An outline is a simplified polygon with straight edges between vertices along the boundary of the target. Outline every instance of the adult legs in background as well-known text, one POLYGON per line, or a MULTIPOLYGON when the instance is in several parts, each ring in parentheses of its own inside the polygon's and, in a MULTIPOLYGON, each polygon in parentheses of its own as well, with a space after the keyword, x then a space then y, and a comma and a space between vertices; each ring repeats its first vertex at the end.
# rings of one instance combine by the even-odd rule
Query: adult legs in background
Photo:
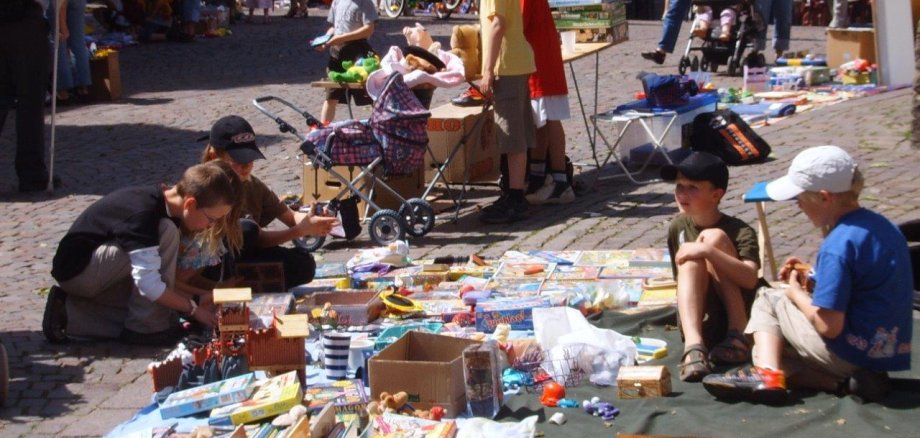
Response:
POLYGON ((0 27, 0 102, 0 119, 5 119, 7 110, 15 100, 16 120, 16 136, 17 146, 15 160, 15 167, 19 182, 19 192, 41 191, 47 187, 48 172, 45 161, 44 122, 44 100, 50 68, 48 31, 49 27, 37 3, 31 5, 27 17, 17 22, 7 23, 0 27), (10 90, 16 90, 14 95, 9 94, 10 90))
POLYGON ((642 53, 643 58, 651 60, 659 64, 662 64, 667 53, 673 53, 683 20, 687 17, 691 4, 691 0, 671 0, 669 4, 663 20, 662 35, 656 50, 652 52, 646 52, 642 53))
POLYGON ((86 0, 68 0, 66 7, 66 17, 69 34, 66 44, 62 44, 58 53, 58 91, 73 89, 78 96, 88 97, 89 92, 88 87, 91 83, 89 52, 86 46, 84 30, 85 24, 84 12, 86 5, 86 0), (69 54, 73 55, 73 63, 69 54))
POLYGON ((828 27, 835 28, 845 28, 849 27, 849 21, 848 0, 833 0, 833 18, 828 27))
MULTIPOLYGON (((781 57, 783 53, 789 49, 790 45, 792 16, 793 8, 793 0, 757 0, 756 4, 763 16, 765 24, 773 23, 773 48, 777 58, 781 57)), ((767 31, 765 26, 763 31, 759 34, 754 48, 759 51, 765 50, 766 46, 766 35, 767 31)))

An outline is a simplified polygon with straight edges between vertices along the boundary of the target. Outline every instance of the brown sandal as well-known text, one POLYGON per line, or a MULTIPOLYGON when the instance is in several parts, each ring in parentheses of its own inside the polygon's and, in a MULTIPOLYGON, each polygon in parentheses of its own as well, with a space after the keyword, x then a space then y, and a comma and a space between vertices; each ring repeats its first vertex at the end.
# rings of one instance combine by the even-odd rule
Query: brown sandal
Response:
POLYGON ((709 354, 709 359, 714 363, 721 365, 745 364, 751 362, 751 345, 747 338, 736 330, 729 330, 724 340, 715 346, 709 354))
POLYGON ((712 373, 712 367, 708 357, 708 352, 703 344, 695 344, 686 346, 679 366, 680 372, 680 380, 687 382, 699 382, 706 376, 712 373))

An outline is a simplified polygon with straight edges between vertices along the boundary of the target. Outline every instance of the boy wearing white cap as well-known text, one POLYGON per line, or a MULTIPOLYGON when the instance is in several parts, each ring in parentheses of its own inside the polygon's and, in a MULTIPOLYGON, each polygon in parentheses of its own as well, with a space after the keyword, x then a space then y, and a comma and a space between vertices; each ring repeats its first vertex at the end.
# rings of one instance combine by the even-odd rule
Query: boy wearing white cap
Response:
POLYGON ((912 290, 911 268, 906 241, 896 226, 879 214, 859 206, 858 197, 863 185, 863 179, 853 158, 838 146, 821 146, 803 150, 792 162, 787 175, 766 185, 767 196, 775 200, 796 199, 800 208, 825 235, 813 269, 814 289, 810 294, 806 289, 806 281, 794 267, 802 261, 794 256, 788 259, 780 274, 788 287, 759 289, 752 311, 752 315, 745 332, 754 336, 753 365, 721 375, 711 375, 702 380, 706 389, 718 398, 778 402, 786 401, 786 385, 856 395, 866 401, 878 401, 890 388, 887 371, 909 370, 912 326, 911 304, 912 290))

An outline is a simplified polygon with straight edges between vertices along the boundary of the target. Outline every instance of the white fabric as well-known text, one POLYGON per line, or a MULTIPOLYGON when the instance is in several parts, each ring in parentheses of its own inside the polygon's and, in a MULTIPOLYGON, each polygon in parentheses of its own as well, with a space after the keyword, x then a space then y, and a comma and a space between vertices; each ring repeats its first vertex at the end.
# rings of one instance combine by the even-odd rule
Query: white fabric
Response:
POLYGON ((158 247, 149 247, 133 251, 128 254, 131 261, 131 274, 140 294, 151 301, 155 301, 161 297, 165 291, 166 285, 162 279, 160 271, 161 265, 161 260, 158 247))
POLYGON ((766 193, 771 199, 780 201, 792 199, 806 191, 814 192, 824 190, 833 193, 847 192, 851 189, 853 177, 857 164, 847 152, 836 146, 819 146, 806 149, 798 154, 793 160, 786 175, 766 185, 766 193))
POLYGON ((535 123, 537 128, 542 128, 549 120, 559 121, 571 118, 568 95, 555 95, 553 96, 547 96, 531 99, 531 104, 535 123))
POLYGON ((457 86, 466 83, 465 72, 462 60, 457 56, 449 52, 438 49, 436 54, 446 66, 446 70, 432 74, 419 70, 409 71, 409 67, 402 63, 405 58, 400 48, 393 45, 381 60, 381 68, 370 74, 366 82, 366 90, 374 100, 381 94, 389 76, 394 71, 402 74, 405 83, 411 88, 425 84, 448 88, 457 86))

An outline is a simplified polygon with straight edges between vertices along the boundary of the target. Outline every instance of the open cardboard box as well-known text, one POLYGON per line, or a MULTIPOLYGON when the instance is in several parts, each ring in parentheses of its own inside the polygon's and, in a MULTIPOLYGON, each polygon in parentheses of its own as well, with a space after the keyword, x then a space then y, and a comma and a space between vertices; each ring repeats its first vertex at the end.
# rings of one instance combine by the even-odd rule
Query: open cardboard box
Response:
POLYGON ((445 411, 446 416, 453 418, 466 410, 466 401, 462 355, 463 349, 478 342, 476 341, 414 331, 407 333, 397 341, 387 347, 369 361, 369 380, 372 399, 376 399, 381 392, 396 393, 403 390, 409 395, 409 402, 413 407, 427 410, 440 405, 445 411))
POLYGON ((309 313, 311 309, 317 307, 321 308, 329 302, 337 313, 337 324, 342 325, 365 325, 379 318, 384 306, 382 302, 376 299, 378 293, 371 290, 320 292, 307 296, 297 307, 304 309, 309 313))

